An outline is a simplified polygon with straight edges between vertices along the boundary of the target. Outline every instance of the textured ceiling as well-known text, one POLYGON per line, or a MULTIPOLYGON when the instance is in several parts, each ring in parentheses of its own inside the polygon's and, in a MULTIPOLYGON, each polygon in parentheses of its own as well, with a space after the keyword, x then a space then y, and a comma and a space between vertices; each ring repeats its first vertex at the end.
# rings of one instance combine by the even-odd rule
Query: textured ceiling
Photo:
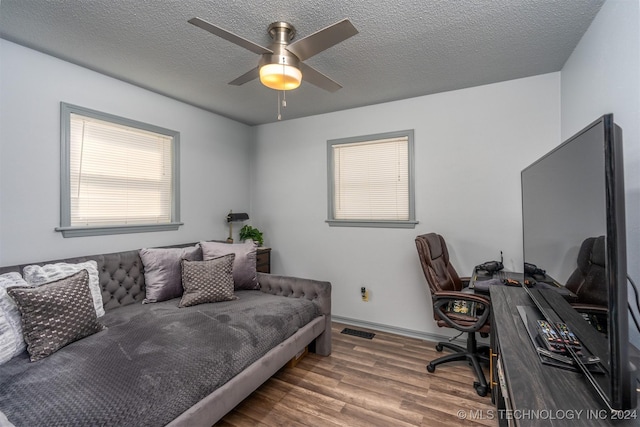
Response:
POLYGON ((299 88, 287 93, 287 108, 283 113, 283 120, 552 72, 560 70, 605 0, 399 0, 395 2, 376 0, 320 0, 306 1, 276 0, 238 0, 219 2, 199 0, 0 0, 0 37, 251 125, 277 121, 277 93, 254 80, 242 86, 230 86, 229 82, 257 65, 260 56, 187 23, 188 19, 196 16, 222 27, 263 46, 270 44, 267 28, 272 21, 287 21, 296 27, 298 39, 348 17, 359 31, 357 35, 305 61, 345 87, 332 94, 305 82, 299 88))

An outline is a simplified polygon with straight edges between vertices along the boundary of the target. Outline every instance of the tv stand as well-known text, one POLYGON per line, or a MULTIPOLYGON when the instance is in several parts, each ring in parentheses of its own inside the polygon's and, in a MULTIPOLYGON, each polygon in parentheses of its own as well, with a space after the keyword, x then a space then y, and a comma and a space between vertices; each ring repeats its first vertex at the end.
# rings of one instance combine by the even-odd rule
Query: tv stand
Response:
POLYGON ((493 286, 490 291, 492 308, 491 359, 491 375, 490 384, 493 402, 497 408, 495 414, 500 426, 585 426, 640 426, 640 409, 634 409, 616 414, 611 414, 604 403, 582 373, 550 366, 541 362, 519 313, 518 306, 536 306, 522 287, 493 286))

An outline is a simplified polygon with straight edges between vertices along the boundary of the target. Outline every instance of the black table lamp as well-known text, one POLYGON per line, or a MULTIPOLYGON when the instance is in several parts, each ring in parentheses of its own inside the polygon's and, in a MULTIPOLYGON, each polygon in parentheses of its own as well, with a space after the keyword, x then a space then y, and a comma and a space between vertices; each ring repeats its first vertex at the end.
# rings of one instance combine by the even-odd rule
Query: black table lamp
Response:
POLYGON ((233 243, 232 230, 232 226, 233 222, 240 222, 245 221, 249 219, 249 217, 247 213, 234 213, 230 211, 226 218, 226 219, 229 224, 229 237, 227 238, 227 242, 229 243, 233 243))

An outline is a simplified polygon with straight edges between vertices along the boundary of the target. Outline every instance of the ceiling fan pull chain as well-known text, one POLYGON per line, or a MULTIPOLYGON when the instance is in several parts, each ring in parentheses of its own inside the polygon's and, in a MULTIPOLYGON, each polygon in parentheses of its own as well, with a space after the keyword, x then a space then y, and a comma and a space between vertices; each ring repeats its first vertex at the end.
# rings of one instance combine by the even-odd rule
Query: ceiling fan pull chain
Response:
MULTIPOLYGON (((286 108, 286 91, 283 82, 283 87, 282 93, 283 93, 282 107, 285 108, 286 108)), ((286 77, 285 74, 285 61, 283 57, 282 59, 283 77, 283 81, 284 82, 286 77)))
POLYGON ((278 111, 277 120, 280 121, 282 119, 280 105, 280 93, 278 90, 277 94, 278 96, 278 100, 277 105, 278 111))
MULTIPOLYGON (((284 88, 284 84, 283 82, 282 95, 282 102, 280 99, 280 91, 278 91, 278 114, 277 118, 279 122, 282 118, 281 111, 281 105, 283 107, 282 108, 286 108, 286 91, 284 88)), ((283 58, 283 81, 284 83, 285 73, 285 63, 283 58)))

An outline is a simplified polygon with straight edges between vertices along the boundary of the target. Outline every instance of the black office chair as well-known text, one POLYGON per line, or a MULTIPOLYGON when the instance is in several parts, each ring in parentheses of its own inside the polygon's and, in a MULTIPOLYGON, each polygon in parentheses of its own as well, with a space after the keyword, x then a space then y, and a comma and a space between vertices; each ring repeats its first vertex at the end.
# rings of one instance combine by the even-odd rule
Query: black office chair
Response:
POLYGON ((463 282, 449 261, 449 256, 445 241, 440 235, 433 233, 423 235, 417 236, 415 240, 420 261, 432 296, 434 311, 434 317, 439 327, 449 327, 468 334, 466 348, 447 342, 439 342, 435 347, 440 353, 445 347, 455 352, 439 358, 430 362, 427 366, 428 372, 434 372, 437 365, 454 361, 466 360, 471 364, 478 380, 474 382, 474 387, 479 396, 486 396, 489 388, 480 363, 489 363, 488 346, 478 346, 475 333, 488 334, 490 330, 489 318, 490 306, 489 300, 483 296, 470 293, 462 293, 463 282))
POLYGON ((586 238, 581 245, 576 262, 577 267, 567 280, 566 288, 572 291, 578 298, 570 304, 574 309, 586 316, 590 323, 602 333, 607 334, 608 298, 606 282, 605 256, 606 250, 604 236, 586 238))
POLYGON ((576 262, 578 266, 566 282, 566 287, 577 295, 577 303, 584 304, 602 305, 608 299, 606 283, 605 252, 605 236, 586 238, 581 245, 576 262))

